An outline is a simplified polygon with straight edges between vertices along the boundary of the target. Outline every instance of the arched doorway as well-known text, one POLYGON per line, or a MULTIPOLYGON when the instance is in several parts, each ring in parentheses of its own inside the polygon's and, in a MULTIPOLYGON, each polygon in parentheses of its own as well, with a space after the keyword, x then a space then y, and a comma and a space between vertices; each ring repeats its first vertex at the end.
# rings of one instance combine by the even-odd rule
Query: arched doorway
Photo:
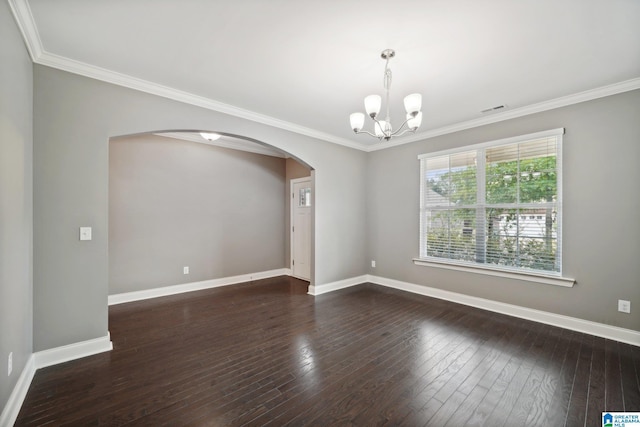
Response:
POLYGON ((312 183, 313 175, 311 167, 281 150, 248 138, 224 134, 216 141, 205 140, 198 131, 165 131, 111 138, 109 145, 109 302, 115 303, 186 291, 256 279, 290 272, 289 210, 291 202, 288 197, 291 180, 306 174, 312 183))

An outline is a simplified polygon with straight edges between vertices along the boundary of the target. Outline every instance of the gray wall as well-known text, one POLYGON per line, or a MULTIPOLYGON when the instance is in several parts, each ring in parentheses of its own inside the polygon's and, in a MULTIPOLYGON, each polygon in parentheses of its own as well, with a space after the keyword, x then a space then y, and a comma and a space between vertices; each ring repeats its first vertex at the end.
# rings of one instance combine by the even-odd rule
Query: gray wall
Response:
POLYGON ((0 412, 5 405, 32 351, 32 168, 32 64, 19 31, 13 20, 7 2, 0 2, 0 412), (11 376, 7 376, 8 354, 13 351, 13 370, 11 376))
POLYGON ((376 259, 377 268, 368 267, 368 272, 378 276, 414 283, 635 330, 640 330, 640 179, 640 90, 626 93, 451 134, 371 153, 368 166, 367 204, 368 208, 368 260, 376 259), (563 274, 578 281, 572 289, 413 265, 412 260, 419 255, 419 154, 546 130, 565 127, 563 158, 563 274), (632 314, 617 313, 617 299, 632 300, 632 314))
POLYGON ((108 258, 108 140, 113 137, 167 130, 208 130, 248 137, 282 149, 314 168, 315 190, 315 284, 321 285, 365 273, 365 215, 366 153, 268 126, 42 66, 34 65, 34 350, 38 351, 103 336, 107 334, 108 258), (78 238, 79 226, 93 226, 93 241, 81 242, 78 238))
POLYGON ((111 139, 109 151, 109 294, 128 292, 284 268, 285 262, 285 159, 223 148, 205 144, 152 135, 111 139), (189 266, 189 275, 183 275, 183 266, 189 266))

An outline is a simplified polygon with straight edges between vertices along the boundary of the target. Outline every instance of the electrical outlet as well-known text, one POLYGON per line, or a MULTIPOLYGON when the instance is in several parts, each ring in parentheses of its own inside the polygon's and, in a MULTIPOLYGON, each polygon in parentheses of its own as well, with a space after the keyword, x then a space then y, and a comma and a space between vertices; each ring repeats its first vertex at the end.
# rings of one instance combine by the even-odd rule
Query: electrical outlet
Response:
POLYGON ((81 241, 92 240, 92 228, 90 227, 80 227, 80 233, 79 237, 81 241))
POLYGON ((376 266, 376 262, 377 261, 373 260, 371 262, 371 267, 375 268, 376 266))
POLYGON ((630 313, 630 301, 624 300, 618 300, 618 310, 619 312, 630 313))
POLYGON ((183 274, 185 275, 189 274, 189 268, 188 266, 184 266, 183 269, 183 274))
POLYGON ((14 353, 10 352, 8 358, 8 376, 10 376, 12 372, 13 366, 13 354, 14 353))

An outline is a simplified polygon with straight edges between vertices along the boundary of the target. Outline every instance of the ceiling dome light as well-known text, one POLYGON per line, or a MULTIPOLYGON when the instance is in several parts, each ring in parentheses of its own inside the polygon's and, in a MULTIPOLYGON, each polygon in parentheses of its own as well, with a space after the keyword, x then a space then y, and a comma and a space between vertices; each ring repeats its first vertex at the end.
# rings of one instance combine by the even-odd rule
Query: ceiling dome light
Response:
POLYGON ((370 95, 365 98, 365 109, 367 114, 374 122, 374 133, 362 130, 364 123, 364 113, 354 113, 350 115, 350 122, 352 130, 357 134, 364 133, 377 138, 382 141, 383 139, 387 141, 396 136, 400 136, 407 132, 416 132, 422 121, 422 112, 420 111, 422 102, 422 98, 421 94, 415 93, 409 95, 404 98, 404 105, 407 113, 405 122, 394 132, 392 129, 389 108, 389 95, 392 77, 391 71, 389 67, 389 60, 395 56, 395 51, 391 49, 386 49, 381 54, 382 59, 386 60, 384 79, 384 87, 386 91, 386 118, 383 120, 378 120, 377 118, 381 109, 382 98, 378 95, 370 95))
POLYGON ((220 135, 215 133, 211 133, 201 132, 200 135, 205 139, 211 142, 212 142, 220 138, 222 136, 220 135))

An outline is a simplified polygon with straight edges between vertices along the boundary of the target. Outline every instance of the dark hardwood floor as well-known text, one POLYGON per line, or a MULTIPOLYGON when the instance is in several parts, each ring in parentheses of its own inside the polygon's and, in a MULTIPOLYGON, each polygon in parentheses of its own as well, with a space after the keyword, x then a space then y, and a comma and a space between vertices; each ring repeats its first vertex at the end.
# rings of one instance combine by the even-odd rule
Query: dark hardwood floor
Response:
POLYGON ((43 425, 222 426, 344 426, 601 426, 601 411, 640 411, 640 348, 630 345, 369 284, 315 297, 306 294, 307 284, 289 276, 109 307, 109 325, 114 351, 38 370, 17 420, 19 426, 43 425))

